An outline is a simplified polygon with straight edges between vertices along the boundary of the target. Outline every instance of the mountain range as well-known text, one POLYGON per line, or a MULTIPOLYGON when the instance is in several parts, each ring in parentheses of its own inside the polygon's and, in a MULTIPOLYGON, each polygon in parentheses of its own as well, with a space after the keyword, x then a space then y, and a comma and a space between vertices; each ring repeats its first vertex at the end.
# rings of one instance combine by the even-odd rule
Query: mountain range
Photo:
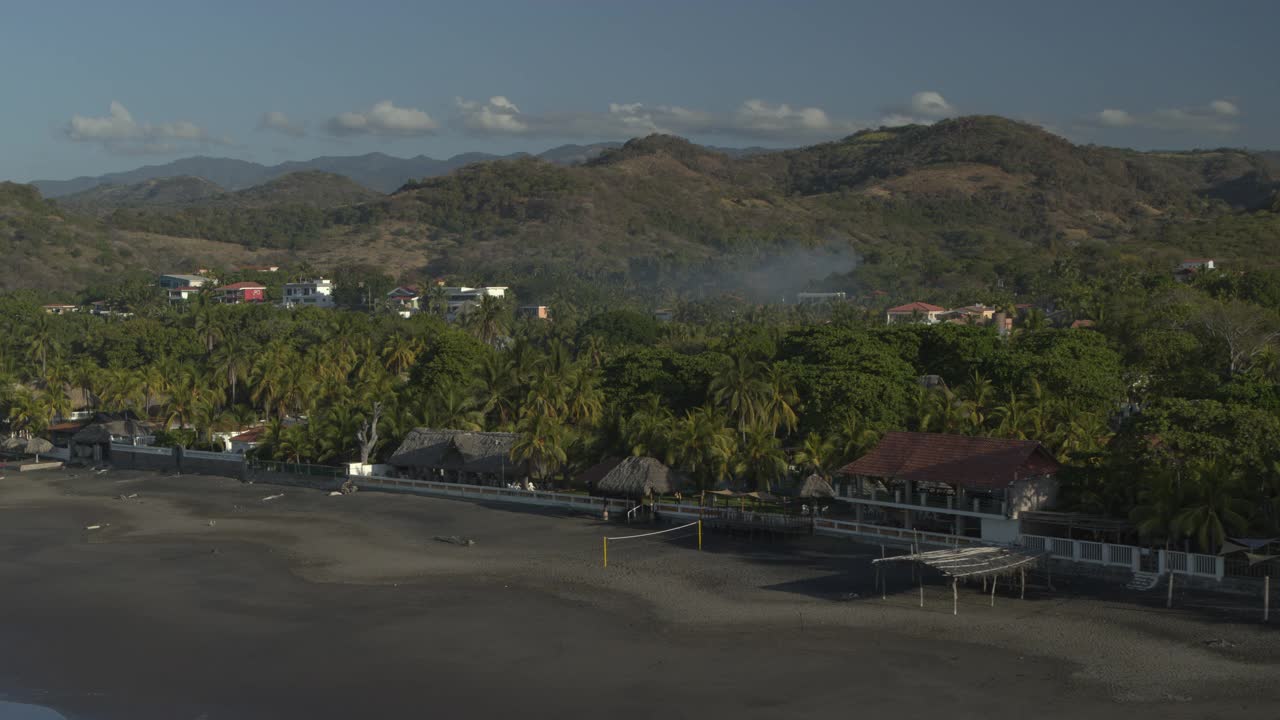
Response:
POLYGON ((1075 144, 1035 126, 992 116, 974 116, 921 125, 863 131, 837 141, 791 150, 731 155, 672 136, 654 135, 616 147, 565 152, 587 160, 563 164, 530 156, 471 163, 449 173, 406 181, 390 194, 374 194, 344 177, 320 172, 294 173, 248 188, 187 178, 128 189, 103 188, 64 203, 44 200, 32 186, 0 184, 0 286, 71 290, 130 270, 156 272, 212 265, 305 263, 324 271, 365 266, 410 283, 446 274, 465 282, 514 284, 528 300, 589 285, 611 299, 627 295, 665 298, 729 291, 768 300, 808 287, 859 292, 877 288, 898 299, 972 300, 996 289, 1033 294, 1045 277, 1076 273, 1083 277, 1120 264, 1137 268, 1172 267, 1182 257, 1212 256, 1231 269, 1272 265, 1280 254, 1280 203, 1271 156, 1231 149, 1184 152, 1148 152, 1075 144))
MULTIPOLYGON (((345 176, 366 187, 381 193, 391 193, 410 180, 443 175, 461 167, 479 162, 526 157, 527 153, 500 155, 477 152, 464 153, 442 160, 420 155, 410 158, 400 158, 376 152, 357 156, 324 156, 304 161, 291 161, 269 166, 239 159, 196 156, 158 165, 149 165, 132 170, 91 177, 84 176, 68 180, 38 180, 31 183, 47 198, 58 198, 83 192, 104 185, 131 186, 163 178, 190 177, 204 179, 228 191, 245 189, 291 173, 316 170, 345 176)), ((603 151, 621 146, 621 142, 603 142, 587 145, 562 145, 537 154, 538 158, 558 164, 577 164, 596 157, 603 151)), ((716 148, 734 156, 766 152, 763 148, 716 148)))

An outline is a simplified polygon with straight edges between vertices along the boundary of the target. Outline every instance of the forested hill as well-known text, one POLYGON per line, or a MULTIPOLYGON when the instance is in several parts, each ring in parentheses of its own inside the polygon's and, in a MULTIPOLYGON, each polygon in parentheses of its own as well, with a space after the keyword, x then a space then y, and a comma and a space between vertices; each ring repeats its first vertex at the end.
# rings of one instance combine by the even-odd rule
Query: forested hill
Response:
POLYGON ((371 201, 380 198, 382 194, 369 189, 344 176, 316 170, 291 173, 242 190, 230 192, 202 178, 186 176, 149 180, 131 185, 103 185, 54 200, 56 204, 81 214, 106 215, 120 208, 144 208, 163 211, 194 207, 212 207, 229 209, 297 205, 318 208, 325 208, 371 201))
POLYGON ((576 166, 563 166, 528 157, 470 165, 448 175, 409 182, 392 195, 330 208, 290 201, 249 204, 234 209, 195 206, 178 210, 137 207, 114 211, 104 223, 115 230, 190 237, 299 255, 317 267, 367 263, 407 281, 431 275, 457 274, 498 283, 537 278, 546 285, 586 281, 633 293, 707 293, 727 290, 769 299, 810 286, 856 291, 876 288, 900 297, 925 292, 961 299, 992 291, 1034 292, 1037 278, 1066 260, 1084 274, 1120 264, 1163 268, 1185 256, 1211 255, 1240 268, 1272 263, 1280 254, 1280 225, 1274 212, 1277 185, 1266 158, 1243 151, 1149 152, 1076 145, 1036 127, 996 117, 966 117, 931 125, 864 131, 839 141, 795 150, 733 156, 665 135, 636 139, 576 166), (843 259, 837 262, 794 262, 818 250, 843 259))

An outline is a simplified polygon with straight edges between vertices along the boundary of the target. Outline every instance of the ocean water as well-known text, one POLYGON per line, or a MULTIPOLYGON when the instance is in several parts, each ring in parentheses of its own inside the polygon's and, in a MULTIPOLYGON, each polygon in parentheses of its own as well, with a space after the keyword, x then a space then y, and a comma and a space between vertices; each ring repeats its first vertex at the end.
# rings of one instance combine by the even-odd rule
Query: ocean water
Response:
POLYGON ((0 700, 0 720, 67 720, 63 715, 51 709, 40 706, 16 703, 0 700))

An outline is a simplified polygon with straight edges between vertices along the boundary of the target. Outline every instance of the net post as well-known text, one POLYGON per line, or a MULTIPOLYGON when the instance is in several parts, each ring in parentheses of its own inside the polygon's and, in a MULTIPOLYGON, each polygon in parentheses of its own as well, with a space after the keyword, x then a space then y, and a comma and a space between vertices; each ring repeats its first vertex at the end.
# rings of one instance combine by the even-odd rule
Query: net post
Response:
POLYGON ((607 552, 608 544, 608 537, 602 538, 603 544, 603 557, 602 555, 603 563, 602 567, 607 568, 608 564, 608 556, 607 552))
POLYGON ((697 530, 698 546, 698 550, 701 551, 702 549, 702 522, 700 518, 697 522, 697 530))

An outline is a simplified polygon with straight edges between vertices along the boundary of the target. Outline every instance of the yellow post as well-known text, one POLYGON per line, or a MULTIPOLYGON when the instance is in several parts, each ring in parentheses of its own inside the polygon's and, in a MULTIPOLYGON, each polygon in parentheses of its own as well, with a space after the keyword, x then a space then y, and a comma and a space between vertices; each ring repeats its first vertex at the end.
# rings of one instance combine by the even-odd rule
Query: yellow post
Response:
POLYGON ((697 524, 698 538, 698 548, 701 552, 702 548, 702 523, 700 519, 697 524))
POLYGON ((608 538, 602 538, 603 542, 603 567, 607 568, 608 563, 607 552, 607 546, 608 538))

